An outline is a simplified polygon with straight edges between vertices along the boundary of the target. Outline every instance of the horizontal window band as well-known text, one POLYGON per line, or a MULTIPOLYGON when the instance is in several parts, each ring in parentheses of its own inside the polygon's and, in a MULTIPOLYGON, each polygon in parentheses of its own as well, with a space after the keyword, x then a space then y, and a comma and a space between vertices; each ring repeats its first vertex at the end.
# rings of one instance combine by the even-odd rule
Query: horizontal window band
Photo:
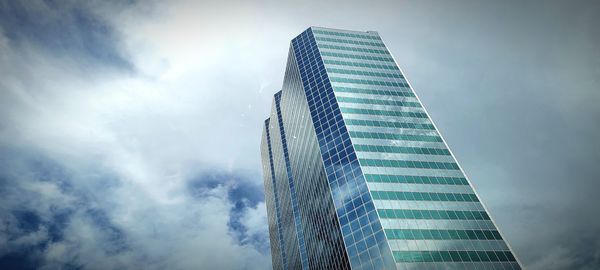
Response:
POLYGON ((341 32, 338 32, 323 30, 312 29, 313 33, 318 34, 320 34, 334 36, 348 37, 375 40, 382 40, 377 36, 369 35, 357 34, 341 32))
POLYGON ((361 166, 380 167, 395 167, 408 168, 431 169, 437 169, 458 170, 459 168, 456 163, 442 162, 431 162, 421 161, 399 160, 391 160, 369 159, 359 159, 361 166))
POLYGON ((408 83, 403 82, 391 81, 376 81, 372 80, 356 79, 347 78, 333 77, 329 77, 329 78, 331 82, 348 83, 358 84, 373 85, 379 86, 398 87, 409 87, 408 83))
POLYGON ((512 253, 509 251, 393 251, 393 255, 395 260, 400 263, 413 262, 515 262, 516 260, 512 253))
POLYGON ((412 107, 421 107, 420 103, 418 102, 407 102, 395 100, 391 100, 369 99, 363 98, 343 97, 337 97, 337 101, 340 102, 356 103, 361 104, 385 105, 397 106, 412 107))
POLYGON ((328 68, 326 69, 328 73, 343 74, 351 75, 368 76, 378 77, 389 78, 393 78, 404 79, 404 78, 401 74, 397 73, 396 74, 390 73, 385 73, 368 71, 356 70, 351 70, 335 68, 328 68))
POLYGON ((388 54, 367 53, 354 50, 347 50, 331 49, 320 46, 320 51, 319 51, 322 56, 343 58, 347 60, 350 59, 377 61, 392 63, 394 63, 394 59, 388 54))
POLYGON ((387 50, 377 49, 361 48, 348 46, 339 45, 319 44, 318 47, 320 48, 338 50, 367 53, 380 54, 382 55, 389 56, 389 54, 387 50))
POLYGON ((373 120, 351 119, 346 119, 345 121, 346 125, 366 126, 383 127, 397 128, 416 129, 435 130, 434 126, 430 124, 425 124, 411 123, 399 122, 379 121, 373 120))
POLYGON ((391 96, 414 97, 416 96, 411 92, 409 91, 382 90, 370 89, 358 88, 348 87, 334 86, 334 92, 356 93, 365 94, 383 95, 390 96, 391 96))
POLYGON ((437 136, 419 135, 402 134, 386 133, 362 132, 358 131, 349 131, 351 137, 360 138, 374 139, 399 140, 416 141, 433 142, 443 142, 441 137, 437 136))
POLYGON ((369 145, 355 144, 354 147, 356 151, 368 152, 391 153, 419 154, 428 155, 450 155, 450 153, 447 149, 431 148, 409 147, 392 146, 374 145, 369 145))
POLYGON ((427 229, 385 229, 385 233, 388 239, 407 240, 502 240, 502 238, 497 230, 449 230, 427 229))
POLYGON ((420 184, 430 184, 453 185, 468 185, 466 178, 452 177, 421 176, 394 175, 372 174, 365 174, 366 182, 381 183, 397 183, 420 184))
POLYGON ((378 115, 379 116, 394 116, 403 117, 424 118, 428 118, 426 114, 425 113, 415 112, 394 111, 380 110, 366 109, 358 108, 354 108, 340 107, 340 110, 342 113, 353 114, 378 115))
POLYGON ((388 191, 371 191, 371 194, 374 200, 387 200, 420 201, 436 201, 459 202, 479 202, 475 194, 461 193, 437 193, 433 192, 429 193, 425 192, 410 192, 388 191))
POLYGON ((414 219, 437 220, 490 220, 489 216, 486 212, 482 211, 464 211, 442 210, 423 210, 401 209, 377 209, 378 213, 381 218, 394 219, 414 219))
POLYGON ((359 41, 346 39, 327 37, 314 35, 317 42, 321 41, 326 42, 334 42, 338 43, 347 44, 361 45, 379 47, 386 48, 386 46, 381 42, 377 42, 359 41))
POLYGON ((346 61, 332 60, 328 59, 324 59, 324 64, 335 65, 347 66, 358 67, 371 68, 380 69, 395 70, 399 71, 398 67, 394 65, 390 65, 374 64, 358 62, 346 61))
POLYGON ((366 56, 368 55, 359 55, 344 53, 322 51, 319 53, 323 56, 339 57, 340 58, 353 59, 366 60, 379 61, 391 63, 394 63, 393 59, 390 57, 366 56))

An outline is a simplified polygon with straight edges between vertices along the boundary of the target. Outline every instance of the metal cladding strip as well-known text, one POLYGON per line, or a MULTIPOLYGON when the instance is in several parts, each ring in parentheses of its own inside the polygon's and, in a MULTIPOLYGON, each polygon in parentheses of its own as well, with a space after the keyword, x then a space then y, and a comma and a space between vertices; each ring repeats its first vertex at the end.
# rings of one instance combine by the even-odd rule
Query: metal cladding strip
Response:
POLYGON ((267 118, 264 122, 260 148, 261 150, 261 156, 263 171, 265 194, 265 204, 267 209, 268 223, 268 228, 272 262, 273 268, 275 270, 279 270, 283 269, 283 260, 281 254, 281 250, 279 241, 278 226, 276 218, 275 209, 274 193, 272 185, 272 174, 270 168, 268 145, 267 132, 267 128, 271 119, 267 118))
POLYGON ((269 128, 269 124, 270 120, 268 119, 265 121, 267 140, 269 156, 269 160, 271 172, 272 186, 273 186, 274 194, 277 225, 277 229, 279 238, 279 245, 283 263, 283 269, 288 269, 285 251, 284 248, 284 242, 282 229, 281 222, 281 216, 279 208, 279 200, 276 190, 276 181, 273 163, 273 159, 271 141, 270 133, 269 128))
POLYGON ((338 105, 314 37, 310 28, 293 40, 292 44, 306 95, 308 104, 313 122, 332 195, 342 232, 350 263, 353 268, 369 267, 391 269, 395 268, 395 262, 388 244, 365 180, 338 105), (369 233, 365 235, 353 233, 354 230, 343 230, 349 228, 349 224, 369 233), (380 254, 380 257, 363 256, 366 249, 371 254, 380 254))
POLYGON ((288 180, 289 177, 286 168, 281 133, 281 128, 278 120, 276 104, 276 98, 273 97, 271 114, 270 131, 273 161, 277 183, 277 187, 276 191, 279 197, 279 207, 282 221, 281 225, 285 244, 284 248, 286 252, 287 260, 287 265, 289 269, 302 269, 302 263, 294 216, 292 202, 292 197, 288 180))
POLYGON ((277 117, 279 124, 283 149, 286 170, 288 177, 292 206, 292 207, 300 252, 302 265, 302 269, 309 269, 308 262, 308 257, 304 238, 302 222, 301 221, 298 202, 298 198, 296 193, 294 181, 290 163, 286 136, 282 117, 280 104, 281 102, 281 91, 275 94, 275 101, 276 105, 277 117))

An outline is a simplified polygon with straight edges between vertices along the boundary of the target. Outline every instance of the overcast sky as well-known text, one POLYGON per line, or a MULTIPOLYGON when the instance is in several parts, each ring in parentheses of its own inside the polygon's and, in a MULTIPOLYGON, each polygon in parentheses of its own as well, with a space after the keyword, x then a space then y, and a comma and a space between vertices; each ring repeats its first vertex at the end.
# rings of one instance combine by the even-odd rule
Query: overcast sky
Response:
POLYGON ((290 40, 309 26, 378 31, 414 88, 524 266, 530 269, 598 269, 600 265, 600 71, 600 4, 596 1, 410 1, 287 1, 213 1, 101 1, 83 4, 78 1, 0 1, 0 269, 270 269, 270 260, 259 148, 262 122, 269 114, 272 95, 281 88, 290 40))

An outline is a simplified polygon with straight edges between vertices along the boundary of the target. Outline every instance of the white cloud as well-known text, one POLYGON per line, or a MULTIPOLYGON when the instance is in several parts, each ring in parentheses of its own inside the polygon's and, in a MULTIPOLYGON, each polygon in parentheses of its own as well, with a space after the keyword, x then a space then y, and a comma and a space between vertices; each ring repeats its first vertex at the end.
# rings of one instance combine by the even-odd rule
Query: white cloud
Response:
MULTIPOLYGON (((229 173, 257 170, 261 115, 255 120, 249 110, 264 97, 258 94, 268 77, 240 64, 246 62, 262 63, 264 58, 272 57, 266 48, 259 50, 250 33, 235 40, 221 32, 219 38, 207 38, 220 32, 214 26, 194 27, 209 22, 198 18, 186 5, 166 9, 154 8, 152 20, 147 18, 140 7, 118 11, 100 7, 96 12, 122 12, 112 24, 119 31, 118 49, 131 57, 135 73, 128 73, 69 55, 54 55, 40 48, 43 44, 24 43, 15 47, 4 34, 0 35, 0 69, 3 73, 0 142, 4 149, 26 152, 25 157, 6 157, 11 163, 6 185, 15 185, 1 201, 14 200, 2 213, 3 220, 13 218, 11 223, 4 222, 0 236, 0 253, 14 252, 25 246, 43 245, 39 258, 42 268, 53 269, 69 265, 92 269, 262 269, 270 267, 270 255, 250 244, 241 244, 229 229, 230 210, 234 207, 227 197, 232 185, 211 186, 200 198, 191 196, 188 185, 190 179, 205 172, 218 171, 229 173), (38 169, 29 162, 32 158, 51 163, 65 171, 47 181, 38 180, 44 175, 23 176, 18 174, 38 169), (42 217, 40 221, 31 221, 40 228, 31 232, 22 232, 12 210, 25 209, 42 217), (60 211, 68 214, 61 224, 62 236, 50 241, 48 228, 60 211), (240 138, 241 131, 253 135, 240 138), (256 151, 256 160, 247 157, 256 151)), ((246 207, 242 223, 250 236, 266 232, 264 203, 246 207)), ((261 182, 252 175, 249 181, 261 182)))
MULTIPOLYGON (((250 235, 258 235, 266 233, 265 228, 267 228, 267 219, 266 206, 264 202, 260 202, 255 208, 248 208, 244 214, 242 219, 247 229, 247 233, 250 235)), ((268 237, 267 235, 264 236, 268 237)))

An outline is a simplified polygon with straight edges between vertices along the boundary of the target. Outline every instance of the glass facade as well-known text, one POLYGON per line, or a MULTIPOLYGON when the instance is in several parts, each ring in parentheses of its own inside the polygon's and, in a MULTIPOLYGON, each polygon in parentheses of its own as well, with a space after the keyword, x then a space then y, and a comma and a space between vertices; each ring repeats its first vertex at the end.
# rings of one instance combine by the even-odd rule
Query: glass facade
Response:
POLYGON ((361 32, 311 27, 292 40, 282 90, 275 95, 270 118, 265 121, 261 148, 272 257, 274 269, 520 269, 520 265, 493 222, 433 123, 377 32, 361 32))

